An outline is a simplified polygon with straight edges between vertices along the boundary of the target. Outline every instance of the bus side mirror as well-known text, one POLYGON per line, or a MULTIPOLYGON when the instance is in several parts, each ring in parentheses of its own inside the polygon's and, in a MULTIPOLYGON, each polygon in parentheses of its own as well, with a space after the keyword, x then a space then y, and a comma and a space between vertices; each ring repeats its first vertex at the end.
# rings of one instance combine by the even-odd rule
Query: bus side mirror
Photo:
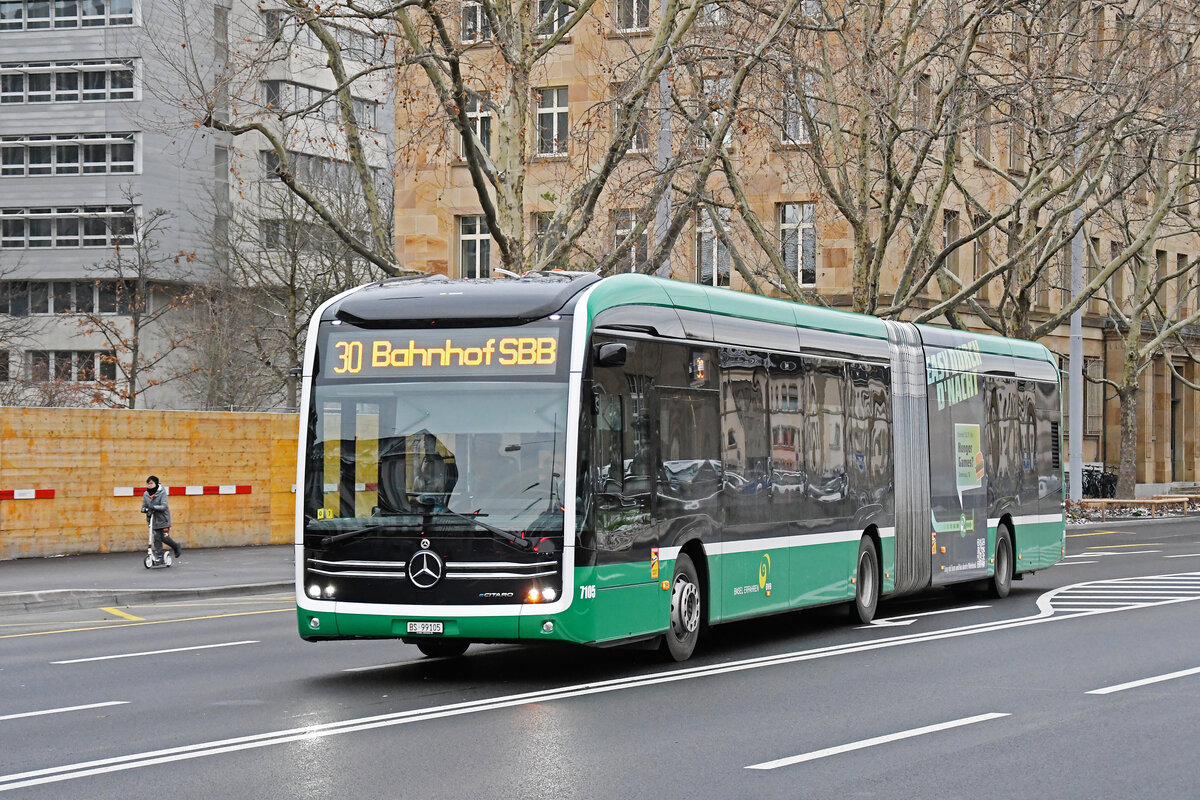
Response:
POLYGON ((604 343, 597 346, 595 350, 595 366, 600 367, 619 367, 625 365, 627 357, 627 345, 620 343, 604 343))

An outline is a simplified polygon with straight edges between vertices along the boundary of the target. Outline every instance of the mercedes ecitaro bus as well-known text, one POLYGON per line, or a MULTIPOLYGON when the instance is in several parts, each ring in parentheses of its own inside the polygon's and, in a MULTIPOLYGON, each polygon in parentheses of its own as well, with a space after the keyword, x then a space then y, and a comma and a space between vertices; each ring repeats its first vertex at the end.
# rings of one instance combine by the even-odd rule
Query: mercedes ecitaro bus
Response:
POLYGON ((310 325, 303 379, 295 557, 299 633, 304 639, 399 638, 434 656, 461 655, 472 642, 569 642, 601 646, 655 639, 672 659, 689 658, 705 626, 817 605, 847 603, 855 620, 870 621, 880 598, 962 582, 1004 597, 1013 579, 1058 562, 1065 550, 1058 373, 1053 355, 1038 344, 892 321, 645 276, 554 273, 498 280, 394 279, 357 288, 325 302, 310 325))

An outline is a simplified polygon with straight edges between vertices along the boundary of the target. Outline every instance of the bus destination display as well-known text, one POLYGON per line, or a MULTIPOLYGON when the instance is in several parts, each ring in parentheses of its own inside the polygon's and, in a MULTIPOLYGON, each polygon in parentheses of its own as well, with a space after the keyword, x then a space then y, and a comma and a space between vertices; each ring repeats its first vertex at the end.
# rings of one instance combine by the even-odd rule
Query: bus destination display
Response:
POLYGON ((555 374, 559 352, 558 330, 552 328, 484 328, 447 331, 365 331, 333 332, 328 339, 322 372, 327 379, 431 377, 442 376, 526 376, 555 374))

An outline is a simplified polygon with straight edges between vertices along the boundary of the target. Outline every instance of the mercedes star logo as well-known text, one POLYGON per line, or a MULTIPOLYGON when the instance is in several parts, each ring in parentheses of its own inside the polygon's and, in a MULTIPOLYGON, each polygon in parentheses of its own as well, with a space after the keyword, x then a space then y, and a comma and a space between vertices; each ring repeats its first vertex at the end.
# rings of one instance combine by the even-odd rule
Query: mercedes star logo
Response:
POLYGON ((438 583, 443 576, 444 562, 433 550, 421 550, 414 554, 408 563, 408 571, 411 582, 419 589, 430 589, 438 583))

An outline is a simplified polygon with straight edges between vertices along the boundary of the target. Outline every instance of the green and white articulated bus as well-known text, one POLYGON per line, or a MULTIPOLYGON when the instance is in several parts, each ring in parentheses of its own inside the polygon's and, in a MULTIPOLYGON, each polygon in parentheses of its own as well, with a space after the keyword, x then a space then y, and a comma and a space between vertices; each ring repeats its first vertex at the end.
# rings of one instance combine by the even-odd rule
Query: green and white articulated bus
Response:
POLYGON ((963 582, 1004 597, 1013 579, 1054 564, 1065 554, 1058 373, 1051 352, 1036 344, 869 317, 645 276, 554 273, 504 280, 395 279, 356 288, 323 304, 309 331, 304 375, 297 506, 296 571, 299 634, 305 639, 400 638, 429 655, 461 655, 472 642, 569 642, 601 646, 655 639, 676 661, 690 657, 705 626, 805 607, 846 603, 854 619, 870 622, 880 598, 963 582))

